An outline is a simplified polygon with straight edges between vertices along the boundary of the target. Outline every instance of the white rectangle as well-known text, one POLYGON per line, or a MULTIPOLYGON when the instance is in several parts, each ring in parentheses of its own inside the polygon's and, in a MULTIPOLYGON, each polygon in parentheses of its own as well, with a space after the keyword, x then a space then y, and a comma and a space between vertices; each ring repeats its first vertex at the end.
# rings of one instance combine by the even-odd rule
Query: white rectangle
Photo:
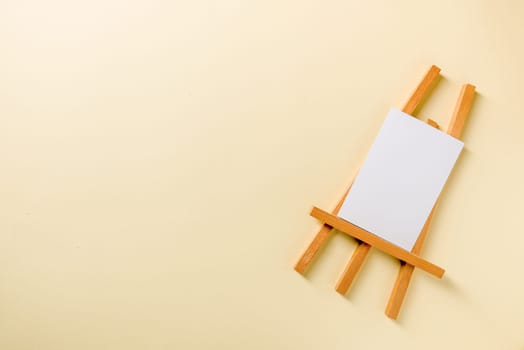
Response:
POLYGON ((340 217, 408 251, 412 249, 463 147, 462 142, 407 114, 391 108, 339 212, 340 217))

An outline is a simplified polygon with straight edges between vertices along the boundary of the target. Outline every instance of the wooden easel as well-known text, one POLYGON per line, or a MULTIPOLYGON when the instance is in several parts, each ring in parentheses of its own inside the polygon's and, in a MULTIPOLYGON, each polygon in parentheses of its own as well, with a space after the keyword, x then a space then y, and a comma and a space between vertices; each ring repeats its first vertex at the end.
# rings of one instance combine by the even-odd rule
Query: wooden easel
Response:
MULTIPOLYGON (((419 256, 423 244, 438 201, 433 208, 411 252, 407 251, 344 220, 336 217, 351 186, 353 179, 349 187, 333 210, 329 213, 314 206, 310 215, 321 221, 323 225, 296 264, 294 269, 301 274, 304 274, 321 247, 334 229, 347 234, 358 240, 358 244, 343 273, 336 285, 336 291, 343 295, 347 292, 361 267, 371 247, 381 250, 400 260, 401 266, 385 312, 387 316, 393 319, 397 318, 415 267, 419 268, 439 278, 443 276, 444 270, 419 256)), ((475 95, 475 86, 466 83, 462 89, 452 117, 448 126, 447 133, 456 138, 460 138, 475 95)), ((440 68, 432 66, 427 73, 402 109, 405 113, 413 115, 424 99, 429 95, 432 87, 440 74, 440 68)), ((437 123, 429 118, 428 124, 438 128, 437 123)))

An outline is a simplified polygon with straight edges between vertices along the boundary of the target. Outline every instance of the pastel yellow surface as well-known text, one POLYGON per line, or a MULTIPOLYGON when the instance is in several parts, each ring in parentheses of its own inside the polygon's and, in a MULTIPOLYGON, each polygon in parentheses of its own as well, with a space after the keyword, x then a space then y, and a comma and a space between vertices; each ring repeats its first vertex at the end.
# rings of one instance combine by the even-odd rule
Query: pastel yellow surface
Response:
POLYGON ((71 1, 3 0, 0 9, 0 350, 167 349, 520 349, 524 347, 523 211, 524 49, 524 5, 516 1, 201 1, 113 0, 71 1), (319 224, 307 215, 312 204, 328 209, 337 201, 371 143, 389 108, 402 106, 431 63, 442 67, 443 79, 419 115, 424 120, 430 117, 445 128, 463 83, 475 84, 479 92, 463 137, 466 147, 445 190, 422 255, 447 269, 442 281, 416 271, 398 322, 384 317, 384 309, 398 270, 398 261, 373 250, 346 299, 333 289, 356 243, 343 235, 334 236, 304 279, 292 267, 319 224))

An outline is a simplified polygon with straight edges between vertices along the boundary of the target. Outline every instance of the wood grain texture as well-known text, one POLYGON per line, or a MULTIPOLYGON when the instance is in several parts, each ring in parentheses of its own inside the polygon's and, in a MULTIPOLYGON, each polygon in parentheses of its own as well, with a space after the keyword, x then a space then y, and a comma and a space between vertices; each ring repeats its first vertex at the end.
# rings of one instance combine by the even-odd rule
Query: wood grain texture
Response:
MULTIPOLYGON (((461 136, 475 96, 475 86, 469 84, 465 84, 462 89, 460 94, 453 114, 448 127, 447 133, 452 136, 458 138, 461 136)), ((415 268, 411 265, 406 263, 401 265, 398 275, 385 310, 385 314, 390 318, 397 319, 413 273, 415 268)), ((420 254, 424 242, 432 219, 439 201, 437 201, 422 230, 412 250, 413 254, 420 254)))
MULTIPOLYGON (((359 242, 336 285, 336 291, 342 294, 347 293, 358 272, 363 264, 370 249, 369 245, 364 242, 359 242)), ((430 92, 433 85, 439 76, 440 70, 436 65, 432 65, 409 99, 402 109, 403 112, 411 115, 420 105, 430 92)), ((434 127, 438 128, 438 124, 434 121, 428 118, 428 124, 434 127)))
POLYGON ((397 246, 361 228, 316 207, 313 207, 310 214, 311 216, 332 227, 355 238, 364 242, 375 248, 380 250, 400 260, 415 266, 439 278, 443 276, 445 270, 438 266, 420 257, 397 246))

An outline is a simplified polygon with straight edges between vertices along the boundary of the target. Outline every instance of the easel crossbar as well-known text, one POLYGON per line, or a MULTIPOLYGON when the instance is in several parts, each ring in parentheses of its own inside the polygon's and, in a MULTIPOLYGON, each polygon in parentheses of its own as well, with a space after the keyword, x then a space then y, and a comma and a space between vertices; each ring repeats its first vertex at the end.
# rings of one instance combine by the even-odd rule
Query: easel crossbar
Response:
POLYGON ((325 224, 355 238, 400 260, 440 278, 444 275, 445 270, 438 266, 422 258, 387 241, 351 223, 314 206, 310 213, 311 216, 319 220, 325 224))

